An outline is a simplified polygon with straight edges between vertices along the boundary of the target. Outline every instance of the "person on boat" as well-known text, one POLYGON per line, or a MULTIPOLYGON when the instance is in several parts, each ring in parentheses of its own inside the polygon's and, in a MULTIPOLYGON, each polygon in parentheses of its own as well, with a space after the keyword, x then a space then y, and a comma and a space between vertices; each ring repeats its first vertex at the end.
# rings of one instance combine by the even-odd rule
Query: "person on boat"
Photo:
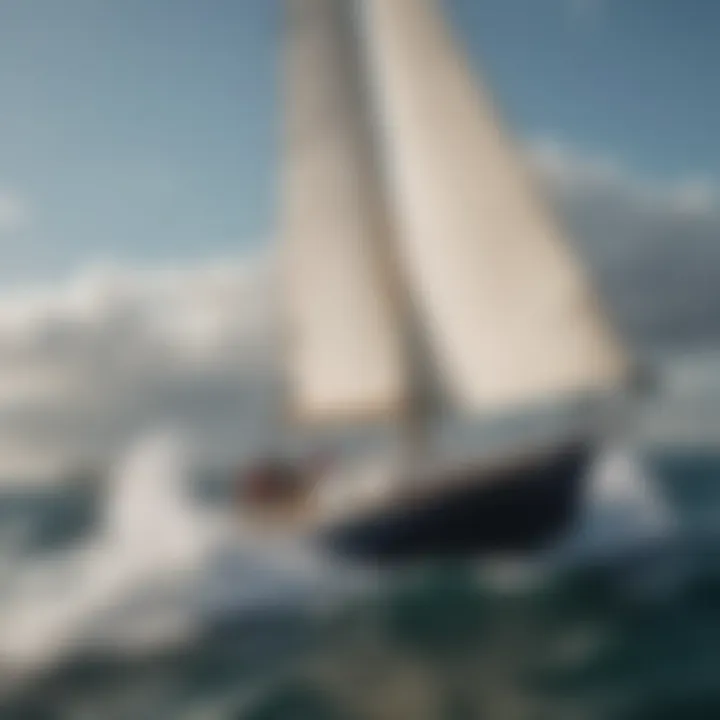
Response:
POLYGON ((242 505, 263 506, 275 505, 288 502, 298 494, 299 482, 297 468, 280 458, 268 456, 253 463, 250 467, 246 469, 238 484, 239 500, 242 505))
POLYGON ((252 464, 243 474, 238 485, 239 494, 238 501, 241 506, 270 509, 299 504, 307 500, 316 485, 328 471, 333 461, 333 455, 327 451, 317 451, 302 462, 295 462, 274 456, 268 456, 252 464))

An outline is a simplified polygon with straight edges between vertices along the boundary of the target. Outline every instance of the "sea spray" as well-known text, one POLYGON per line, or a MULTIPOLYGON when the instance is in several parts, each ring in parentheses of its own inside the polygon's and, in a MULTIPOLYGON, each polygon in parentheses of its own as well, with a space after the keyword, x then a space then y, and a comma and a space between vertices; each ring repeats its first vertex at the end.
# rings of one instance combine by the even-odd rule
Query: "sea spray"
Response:
POLYGON ((578 564, 631 555, 669 540, 676 528, 676 520, 663 493, 663 489, 638 452, 620 443, 606 448, 600 453, 592 467, 586 480, 581 509, 575 530, 557 549, 558 554, 578 564))
MULTIPOLYGON (((602 449, 590 467, 584 480, 579 511, 574 523, 558 541, 545 550, 530 557, 505 557, 484 560, 478 563, 475 574, 478 582, 488 589, 505 593, 521 593, 534 592, 544 585, 553 584, 558 574, 594 566, 609 566, 617 569, 638 564, 644 571, 653 570, 652 582, 658 579, 655 568, 646 562, 649 555, 660 550, 665 550, 675 539, 678 524, 660 483, 638 451, 621 444, 613 444, 602 449)), ((647 580, 647 574, 642 574, 642 581, 647 580)))
POLYGON ((93 652, 143 652, 170 644, 187 642, 202 627, 238 613, 255 612, 258 608, 310 606, 321 610, 365 584, 364 575, 337 564, 297 538, 268 538, 244 526, 231 508, 212 509, 198 505, 190 492, 193 468, 190 444, 179 432, 161 431, 139 439, 110 473, 96 531, 80 547, 30 562, 6 597, 0 622, 0 657, 3 666, 31 675, 72 655, 93 652))
MULTIPOLYGON (((119 609, 136 596, 152 597, 152 589, 162 588, 163 601, 167 599, 169 587, 186 586, 212 539, 211 526, 200 523, 179 488, 187 478, 187 460, 182 442, 176 434, 164 432, 141 439, 111 474, 103 522, 82 547, 31 564, 17 581, 14 594, 6 601, 0 627, 0 655, 5 666, 18 666, 24 670, 43 667, 70 653, 91 647, 116 644, 138 633, 128 633, 121 620, 130 617, 119 609)), ((163 613, 166 619, 177 614, 164 602, 163 613)), ((171 625, 177 628, 183 625, 176 620, 171 625)))

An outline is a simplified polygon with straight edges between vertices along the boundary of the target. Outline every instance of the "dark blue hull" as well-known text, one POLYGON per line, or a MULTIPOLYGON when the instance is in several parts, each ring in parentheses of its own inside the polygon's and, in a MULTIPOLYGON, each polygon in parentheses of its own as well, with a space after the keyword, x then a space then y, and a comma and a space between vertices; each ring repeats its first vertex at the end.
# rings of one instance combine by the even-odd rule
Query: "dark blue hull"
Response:
POLYGON ((439 486, 435 492, 424 497, 409 498, 390 509, 386 508, 331 528, 321 538, 331 550, 345 557, 372 562, 390 562, 449 557, 476 556, 506 552, 524 552, 539 549, 556 539, 572 522, 578 505, 583 477, 591 456, 590 448, 584 445, 576 445, 524 463, 498 469, 491 472, 468 469, 445 487, 439 486))

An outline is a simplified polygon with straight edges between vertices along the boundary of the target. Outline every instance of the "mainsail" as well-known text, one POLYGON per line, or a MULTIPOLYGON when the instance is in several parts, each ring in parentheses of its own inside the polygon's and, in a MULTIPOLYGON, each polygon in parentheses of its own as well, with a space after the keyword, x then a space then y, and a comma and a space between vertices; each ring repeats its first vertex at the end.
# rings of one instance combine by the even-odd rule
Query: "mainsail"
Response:
POLYGON ((351 3, 344 0, 287 0, 287 32, 285 66, 286 140, 284 168, 284 280, 287 291, 288 365, 292 414, 304 422, 350 421, 395 414, 402 405, 406 394, 402 335, 382 257, 383 249, 389 245, 386 214, 367 117, 368 105, 363 98, 363 75, 359 66, 351 3))
POLYGON ((600 311, 589 284, 560 230, 534 192, 521 162, 506 138, 486 93, 471 73, 434 0, 362 0, 364 28, 378 115, 383 131, 398 232, 395 238, 404 270, 428 336, 445 387, 455 404, 471 411, 487 411, 565 395, 603 389, 622 380, 628 364, 623 351, 600 311))

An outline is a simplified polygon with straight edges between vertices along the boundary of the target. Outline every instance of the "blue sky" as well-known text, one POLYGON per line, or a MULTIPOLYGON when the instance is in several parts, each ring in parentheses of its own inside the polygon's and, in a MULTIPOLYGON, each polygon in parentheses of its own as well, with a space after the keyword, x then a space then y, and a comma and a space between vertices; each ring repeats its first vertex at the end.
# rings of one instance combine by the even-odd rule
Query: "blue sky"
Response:
MULTIPOLYGON (((84 264, 102 259, 149 265, 237 254, 272 237, 277 128, 276 61, 279 48, 279 3, 265 0, 0 0, 0 284, 17 284, 70 274, 84 264)), ((693 176, 720 179, 720 144, 715 140, 720 121, 720 93, 713 75, 720 66, 720 4, 717 0, 450 0, 447 4, 474 61, 481 64, 508 118, 526 139, 552 138, 588 153, 616 159, 639 174, 665 180, 693 176)))
POLYGON ((449 5, 476 62, 480 62, 508 116, 525 134, 553 136, 599 154, 613 156, 643 175, 673 176, 694 175, 720 178, 720 147, 716 135, 720 122, 720 92, 717 81, 717 69, 720 65, 720 3, 710 0, 480 0, 453 0, 449 5))

